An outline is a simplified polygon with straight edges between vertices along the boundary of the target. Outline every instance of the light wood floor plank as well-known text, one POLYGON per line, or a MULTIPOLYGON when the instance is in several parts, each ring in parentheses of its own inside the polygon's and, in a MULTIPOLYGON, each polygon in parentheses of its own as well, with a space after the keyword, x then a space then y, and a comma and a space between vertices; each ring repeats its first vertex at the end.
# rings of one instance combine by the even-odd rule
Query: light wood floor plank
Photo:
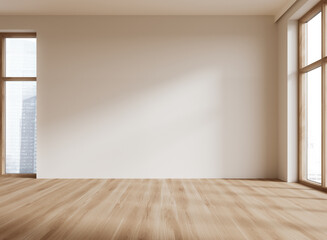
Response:
POLYGON ((255 180, 193 179, 186 180, 178 179, 142 179, 138 180, 128 179, 86 179, 76 180, 61 179, 47 180, 0 177, 0 239, 119 239, 149 239, 153 240, 174 239, 224 239, 233 240, 244 239, 253 240, 258 239, 295 240, 308 239, 313 240, 327 239, 327 194, 298 184, 275 181, 255 180))

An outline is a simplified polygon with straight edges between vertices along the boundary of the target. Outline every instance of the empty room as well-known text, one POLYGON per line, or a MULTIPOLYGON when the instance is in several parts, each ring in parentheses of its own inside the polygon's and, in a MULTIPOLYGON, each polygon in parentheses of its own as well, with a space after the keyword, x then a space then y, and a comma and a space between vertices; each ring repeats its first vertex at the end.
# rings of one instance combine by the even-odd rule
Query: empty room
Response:
POLYGON ((327 1, 323 0, 100 0, 0 0, 0 240, 97 239, 190 240, 196 239, 213 240, 327 240, 327 1))

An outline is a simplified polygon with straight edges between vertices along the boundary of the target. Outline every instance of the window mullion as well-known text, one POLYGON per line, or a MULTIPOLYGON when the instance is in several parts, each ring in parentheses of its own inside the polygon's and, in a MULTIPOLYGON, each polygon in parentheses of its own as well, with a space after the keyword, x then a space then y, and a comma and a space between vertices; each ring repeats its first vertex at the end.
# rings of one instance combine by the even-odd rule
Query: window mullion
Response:
POLYGON ((1 35, 0 38, 0 175, 6 174, 5 173, 5 147, 4 120, 4 103, 5 95, 4 97, 5 92, 4 87, 4 82, 3 78, 4 72, 4 39, 1 35))
MULTIPOLYGON (((322 180, 322 188, 326 188, 327 184, 326 179, 326 175, 327 171, 326 171, 327 143, 327 111, 326 106, 327 108, 327 98, 326 93, 327 95, 326 72, 326 64, 324 61, 322 64, 322 164, 321 172, 322 180)), ((323 59, 326 55, 326 48, 327 50, 326 41, 326 21, 327 17, 326 16, 326 5, 327 4, 323 3, 321 13, 322 11, 322 27, 321 25, 322 31, 321 29, 322 33, 321 35, 322 39, 322 49, 321 47, 322 52, 321 54, 323 59)))

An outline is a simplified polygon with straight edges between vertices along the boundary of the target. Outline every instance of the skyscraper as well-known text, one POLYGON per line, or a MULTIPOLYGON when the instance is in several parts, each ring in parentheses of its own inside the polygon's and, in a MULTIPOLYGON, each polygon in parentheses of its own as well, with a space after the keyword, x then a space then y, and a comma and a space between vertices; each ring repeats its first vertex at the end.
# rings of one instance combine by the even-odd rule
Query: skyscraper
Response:
MULTIPOLYGON (((36 114, 36 96, 31 97, 27 98, 23 101, 22 115, 21 128, 21 139, 20 160, 20 173, 32 173, 36 172, 36 114)), ((31 94, 25 91, 22 93, 31 94)))

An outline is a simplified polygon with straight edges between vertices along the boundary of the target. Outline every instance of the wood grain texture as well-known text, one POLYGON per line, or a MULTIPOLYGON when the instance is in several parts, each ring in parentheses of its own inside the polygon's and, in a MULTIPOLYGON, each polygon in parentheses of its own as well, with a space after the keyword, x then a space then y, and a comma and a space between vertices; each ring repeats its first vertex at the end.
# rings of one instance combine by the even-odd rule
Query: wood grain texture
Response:
POLYGON ((327 239, 327 194, 299 184, 285 183, 277 181, 196 179, 192 180, 102 180, 98 179, 86 180, 47 180, 0 177, 0 239, 226 239, 230 240, 237 239, 279 239, 327 239))
POLYGON ((0 37, 3 38, 34 38, 36 37, 36 33, 34 32, 0 32, 0 37))
POLYGON ((309 21, 318 14, 321 10, 323 3, 324 5, 326 1, 324 0, 322 0, 319 2, 312 8, 303 16, 299 19, 300 24, 301 23, 305 23, 309 21))

